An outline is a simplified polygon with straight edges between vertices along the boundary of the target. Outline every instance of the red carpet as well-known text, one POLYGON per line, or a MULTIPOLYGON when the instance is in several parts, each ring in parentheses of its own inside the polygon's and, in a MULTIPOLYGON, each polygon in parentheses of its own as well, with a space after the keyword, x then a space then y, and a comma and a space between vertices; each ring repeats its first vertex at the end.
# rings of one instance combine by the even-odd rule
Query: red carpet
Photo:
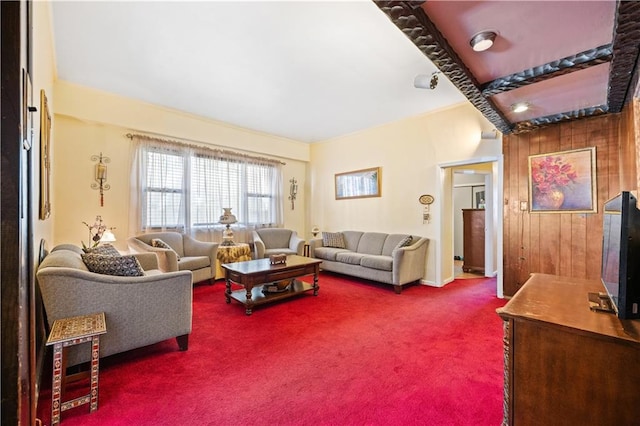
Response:
MULTIPOLYGON (((495 297, 495 279, 456 280, 443 288, 416 285, 405 288, 401 295, 396 295, 392 288, 322 272, 319 295, 315 297, 308 293, 295 299, 255 308, 252 316, 244 315, 244 307, 234 301, 228 306, 224 299, 224 284, 220 281, 213 286, 199 285, 194 288, 193 328, 187 352, 178 352, 175 339, 101 360, 99 409, 90 415, 87 405, 62 413, 62 425, 250 425, 265 424, 288 425, 497 425, 501 423, 503 382, 502 323, 495 310, 506 302, 495 297)), ((45 425, 50 423, 50 379, 47 375, 44 379, 38 412, 45 425)))

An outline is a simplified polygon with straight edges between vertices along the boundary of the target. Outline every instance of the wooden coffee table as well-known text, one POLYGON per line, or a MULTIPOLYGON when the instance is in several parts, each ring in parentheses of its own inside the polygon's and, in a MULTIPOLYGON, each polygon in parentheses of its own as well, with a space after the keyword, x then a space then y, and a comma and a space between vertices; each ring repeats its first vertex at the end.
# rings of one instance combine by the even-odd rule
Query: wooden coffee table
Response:
POLYGON ((253 307, 258 305, 288 298, 313 290, 313 295, 317 296, 319 288, 318 279, 321 260, 295 255, 288 255, 285 264, 271 264, 268 258, 225 264, 221 265, 225 272, 226 288, 225 294, 226 302, 230 303, 232 298, 246 306, 246 315, 251 315, 253 307), (269 292, 263 291, 263 286, 286 281, 291 281, 286 290, 279 292, 269 292), (313 275, 313 285, 297 279, 309 275, 313 275), (232 282, 242 285, 244 289, 232 291, 231 286, 232 282))

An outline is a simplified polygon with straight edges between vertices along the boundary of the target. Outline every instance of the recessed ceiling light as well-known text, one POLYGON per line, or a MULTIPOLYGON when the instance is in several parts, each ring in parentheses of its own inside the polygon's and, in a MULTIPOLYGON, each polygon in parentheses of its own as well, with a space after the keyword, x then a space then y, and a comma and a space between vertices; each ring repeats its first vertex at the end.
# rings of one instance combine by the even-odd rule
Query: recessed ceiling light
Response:
POLYGON ((515 113, 520 113, 528 110, 530 105, 526 102, 518 102, 520 103, 515 103, 510 106, 511 110, 515 113))
POLYGON ((474 51, 481 52, 479 51, 484 51, 490 48, 493 44, 497 35, 495 31, 483 31, 478 33, 471 38, 470 44, 474 51))

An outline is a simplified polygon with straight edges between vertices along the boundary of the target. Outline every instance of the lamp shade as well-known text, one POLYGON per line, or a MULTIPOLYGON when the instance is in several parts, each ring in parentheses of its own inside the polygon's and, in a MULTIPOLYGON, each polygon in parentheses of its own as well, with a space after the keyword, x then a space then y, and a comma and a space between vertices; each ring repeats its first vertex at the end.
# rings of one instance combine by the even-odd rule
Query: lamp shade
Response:
POLYGON ((237 222, 236 216, 232 214, 231 211, 232 208, 223 208, 224 212, 220 217, 219 219, 219 223, 224 224, 233 224, 237 222))
POLYGON ((114 242, 116 241, 116 237, 115 236, 111 230, 105 230, 100 240, 101 243, 114 242))

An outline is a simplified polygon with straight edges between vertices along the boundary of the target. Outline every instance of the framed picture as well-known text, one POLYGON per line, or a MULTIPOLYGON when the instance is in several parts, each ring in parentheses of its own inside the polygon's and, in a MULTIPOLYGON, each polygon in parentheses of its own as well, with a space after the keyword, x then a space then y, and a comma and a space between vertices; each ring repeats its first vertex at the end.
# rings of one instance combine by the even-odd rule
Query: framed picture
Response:
POLYGON ((51 209, 50 198, 50 176, 51 160, 50 143, 51 121, 46 95, 44 90, 40 90, 40 97, 41 118, 40 127, 40 210, 39 219, 44 220, 50 216, 51 209))
POLYGON ((597 189, 595 177, 596 154, 595 147, 529 156, 529 185, 530 211, 542 213, 597 213, 597 189))
POLYGON ((361 198, 374 197, 381 197, 381 179, 380 166, 374 168, 364 169, 350 172, 340 173, 335 175, 335 199, 361 198))
POLYGON ((474 209, 484 209, 486 205, 485 198, 485 186, 484 185, 480 186, 472 186, 472 199, 473 197, 472 203, 474 209))

